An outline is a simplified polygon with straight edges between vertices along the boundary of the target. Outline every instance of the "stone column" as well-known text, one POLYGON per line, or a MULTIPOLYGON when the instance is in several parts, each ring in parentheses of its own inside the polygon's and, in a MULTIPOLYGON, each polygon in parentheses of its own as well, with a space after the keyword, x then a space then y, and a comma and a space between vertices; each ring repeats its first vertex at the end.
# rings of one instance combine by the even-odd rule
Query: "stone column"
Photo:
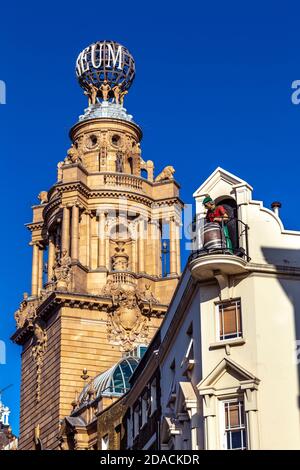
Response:
POLYGON ((175 223, 175 221, 174 217, 171 217, 169 223, 170 243, 170 274, 176 274, 177 270, 176 268, 177 266, 176 245, 175 223))
POLYGON ((151 234, 149 228, 149 221, 150 220, 146 219, 144 225, 144 245, 143 243, 144 249, 144 272, 150 273, 149 272, 150 267, 149 262, 149 257, 150 253, 149 252, 149 248, 151 251, 151 238, 150 240, 151 234))
POLYGON ((241 388, 244 392, 244 402, 246 418, 247 430, 248 445, 248 449, 253 450, 259 450, 260 446, 259 434, 258 417, 257 394, 257 383, 253 385, 247 384, 242 384, 241 388))
POLYGON ((139 220, 138 243, 138 271, 140 272, 144 272, 145 270, 145 256, 144 249, 145 245, 144 228, 144 220, 142 219, 143 220, 139 220))
POLYGON ((47 281, 50 282, 52 278, 53 274, 53 269, 55 261, 55 246, 54 235, 50 235, 49 237, 48 254, 48 266, 47 281))
POLYGON ((79 208, 76 204, 72 206, 72 217, 71 238, 71 256, 72 260, 76 260, 77 261, 79 257, 78 246, 79 248, 79 208))
POLYGON ((88 211, 85 211, 84 213, 85 219, 86 237, 86 253, 85 262, 84 262, 87 267, 89 267, 90 263, 90 222, 90 215, 88 211))
POLYGON ((91 239, 90 248, 90 268, 93 270, 97 269, 98 265, 98 227, 96 214, 92 213, 90 221, 91 225, 90 226, 90 241, 91 239))
POLYGON ((93 233, 93 216, 92 212, 90 213, 89 214, 89 218, 88 222, 89 226, 89 265, 90 269, 93 269, 93 247, 93 237, 92 239, 93 233))
POLYGON ((32 247, 33 247, 32 260, 32 287, 31 292, 32 296, 36 297, 38 294, 38 284, 39 264, 39 247, 38 243, 31 243, 32 247))
POLYGON ((137 272, 137 262, 136 251, 137 243, 136 239, 133 239, 132 242, 132 248, 131 265, 131 269, 133 272, 137 272))
POLYGON ((158 276, 161 276, 162 274, 162 256, 161 249, 162 251, 161 241, 161 237, 160 222, 161 221, 157 220, 156 227, 156 236, 157 234, 156 242, 156 260, 157 272, 158 276))
POLYGON ((217 449, 217 445, 216 441, 217 437, 216 420, 216 397, 212 395, 204 393, 200 391, 200 395, 203 395, 203 411, 205 434, 205 450, 213 450, 217 449))
POLYGON ((107 269, 107 270, 111 270, 110 253, 109 233, 109 230, 106 223, 105 228, 105 265, 107 269))
POLYGON ((43 261, 44 247, 40 245, 39 244, 38 261, 38 296, 43 286, 43 261))
POLYGON ((151 230, 150 234, 151 240, 150 239, 151 253, 151 274, 155 276, 159 276, 158 255, 157 253, 158 249, 158 245, 157 241, 158 237, 158 229, 157 222, 156 220, 152 220, 150 224, 151 230))
POLYGON ((106 263, 105 264, 106 256, 106 233, 105 228, 106 216, 105 212, 101 212, 99 216, 98 233, 98 267, 104 267, 106 263))
POLYGON ((70 235, 70 213, 69 208, 65 206, 63 209, 62 233, 62 244, 61 248, 62 254, 65 250, 69 255, 70 235))
POLYGON ((180 227, 179 223, 176 223, 176 263, 177 267, 176 271, 179 276, 181 273, 181 269, 180 250, 180 227))

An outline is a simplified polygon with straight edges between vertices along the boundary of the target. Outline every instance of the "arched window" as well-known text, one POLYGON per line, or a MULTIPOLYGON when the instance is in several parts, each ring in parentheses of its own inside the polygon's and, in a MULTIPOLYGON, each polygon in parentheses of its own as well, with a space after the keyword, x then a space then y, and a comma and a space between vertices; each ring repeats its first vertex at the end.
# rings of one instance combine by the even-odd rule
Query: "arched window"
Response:
POLYGON ((145 179, 148 179, 148 173, 146 169, 144 168, 142 169, 141 170, 141 177, 145 179))
POLYGON ((130 234, 129 227, 122 223, 119 223, 112 227, 110 233, 110 238, 111 238, 115 240, 124 239, 122 240, 127 240, 130 238, 130 234))
POLYGON ((128 162, 129 170, 130 174, 133 174, 133 158, 131 157, 128 158, 128 162))
POLYGON ((216 205, 222 205, 225 209, 229 217, 229 220, 227 224, 229 234, 232 244, 234 252, 239 248, 239 244, 238 221, 238 213, 236 200, 228 196, 221 196, 215 200, 216 205))

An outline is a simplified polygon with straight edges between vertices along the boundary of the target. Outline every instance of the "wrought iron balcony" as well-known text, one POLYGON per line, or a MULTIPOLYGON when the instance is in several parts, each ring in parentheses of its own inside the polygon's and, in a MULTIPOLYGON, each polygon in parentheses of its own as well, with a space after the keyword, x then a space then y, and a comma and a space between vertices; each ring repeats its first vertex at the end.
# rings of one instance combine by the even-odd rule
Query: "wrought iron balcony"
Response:
POLYGON ((228 220, 223 220, 220 222, 206 222, 202 221, 202 227, 199 223, 196 231, 198 236, 197 238, 198 248, 192 251, 188 261, 192 275, 200 279, 211 278, 216 272, 220 271, 226 274, 237 274, 246 270, 246 265, 250 260, 248 242, 248 225, 236 218, 231 218, 228 220))

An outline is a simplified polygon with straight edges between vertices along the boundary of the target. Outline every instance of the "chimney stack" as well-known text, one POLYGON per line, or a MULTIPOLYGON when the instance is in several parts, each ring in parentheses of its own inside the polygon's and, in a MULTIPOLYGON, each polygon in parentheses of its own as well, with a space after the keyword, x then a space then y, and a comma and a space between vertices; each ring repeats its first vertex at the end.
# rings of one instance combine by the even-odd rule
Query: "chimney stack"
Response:
POLYGON ((281 202, 277 201, 274 201, 271 205, 271 207, 274 213, 279 217, 279 210, 282 206, 281 202))

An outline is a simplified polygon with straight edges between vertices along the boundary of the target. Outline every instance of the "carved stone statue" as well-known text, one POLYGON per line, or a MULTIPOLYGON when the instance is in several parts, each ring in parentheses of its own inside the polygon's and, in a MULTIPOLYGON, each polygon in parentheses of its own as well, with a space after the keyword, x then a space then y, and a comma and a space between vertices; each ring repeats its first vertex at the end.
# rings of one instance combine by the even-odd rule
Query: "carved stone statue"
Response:
POLYGON ((168 166, 163 169, 163 171, 155 178, 155 182, 158 182, 167 180, 171 180, 174 178, 173 176, 175 172, 175 168, 174 170, 173 166, 168 166))
POLYGON ((48 201, 48 192, 46 191, 41 191, 38 196, 39 201, 40 199, 40 204, 46 204, 48 201))
POLYGON ((68 254, 67 250, 64 250, 62 253, 62 255, 59 262, 60 266, 64 267, 68 266, 68 268, 71 264, 71 258, 68 254))
POLYGON ((123 169, 124 164, 123 160, 123 156, 121 152, 118 152, 116 156, 116 172, 123 172, 124 168, 123 169))
POLYGON ((128 95, 128 91, 126 90, 122 91, 121 90, 120 97, 120 103, 123 107, 124 102, 124 98, 127 93, 128 95))
POLYGON ((122 87, 119 84, 115 85, 112 89, 112 90, 114 94, 115 103, 118 104, 119 104, 120 100, 121 88, 122 87))
POLYGON ((109 93, 111 89, 110 85, 109 85, 107 80, 104 80, 104 81, 100 87, 101 93, 102 91, 102 96, 104 101, 108 101, 109 97, 109 93))
POLYGON ((27 299, 23 299, 23 300, 20 305, 19 309, 15 312, 14 317, 18 328, 22 328, 27 318, 27 299))
POLYGON ((87 96, 88 96, 88 106, 95 105, 97 101, 97 95, 99 90, 98 89, 94 84, 86 83, 87 90, 83 93, 87 96))
POLYGON ((35 300, 29 301, 28 298, 28 293, 25 292, 23 295, 23 300, 21 301, 19 309, 15 312, 14 317, 16 321, 17 325, 18 328, 22 328, 25 324, 26 320, 28 323, 29 328, 33 323, 34 320, 36 316, 36 307, 37 301, 35 300))
POLYGON ((67 152, 67 156, 65 160, 65 163, 75 163, 82 162, 80 155, 78 150, 74 144, 73 143, 67 152))
POLYGON ((115 249, 115 253, 112 258, 113 271, 114 270, 124 270, 128 269, 128 261, 129 257, 125 252, 125 247, 124 249, 125 242, 123 241, 119 241, 117 242, 117 246, 115 249))
POLYGON ((59 163, 58 161, 57 168, 57 180, 58 182, 62 180, 63 176, 63 172, 62 167, 64 163, 65 162, 61 161, 59 163))
POLYGON ((133 152, 134 154, 139 156, 140 158, 141 156, 141 150, 140 143, 138 142, 134 145, 133 150, 133 152))
POLYGON ((66 250, 64 250, 61 256, 56 262, 53 269, 54 276, 53 277, 56 284, 58 288, 61 288, 69 290, 71 286, 72 277, 71 264, 71 258, 68 254, 66 250))
POLYGON ((159 302, 156 298, 151 290, 151 285, 149 284, 145 284, 145 289, 142 295, 143 300, 145 300, 152 303, 158 304, 159 302))

